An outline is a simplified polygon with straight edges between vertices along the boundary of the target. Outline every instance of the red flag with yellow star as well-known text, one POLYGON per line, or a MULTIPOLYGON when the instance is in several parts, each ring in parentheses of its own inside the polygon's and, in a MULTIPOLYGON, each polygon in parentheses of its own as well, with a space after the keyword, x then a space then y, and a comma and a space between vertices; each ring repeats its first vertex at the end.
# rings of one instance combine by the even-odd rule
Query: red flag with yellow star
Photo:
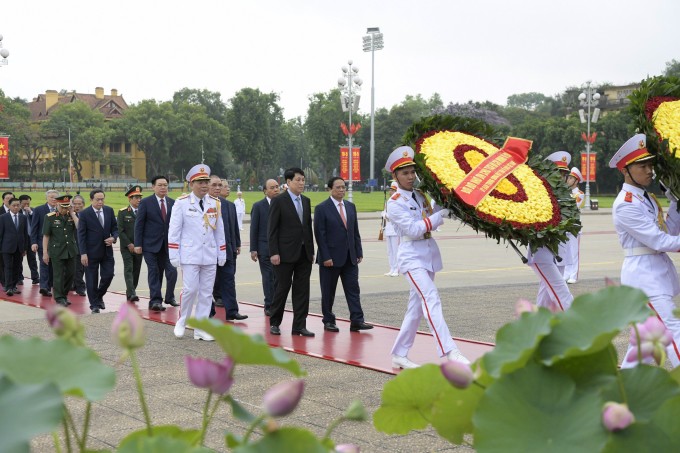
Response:
POLYGON ((3 135, 0 139, 0 179, 9 179, 8 165, 9 159, 9 148, 8 141, 9 137, 3 135))

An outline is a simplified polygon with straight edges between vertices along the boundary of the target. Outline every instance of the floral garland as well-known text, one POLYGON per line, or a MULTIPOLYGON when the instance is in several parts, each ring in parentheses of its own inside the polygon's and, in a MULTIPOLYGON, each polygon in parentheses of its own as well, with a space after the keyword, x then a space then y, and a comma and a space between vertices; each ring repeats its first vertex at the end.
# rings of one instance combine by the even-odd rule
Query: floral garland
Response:
POLYGON ((451 209, 457 217, 477 231, 483 231, 487 236, 498 240, 514 241, 534 249, 545 246, 556 253, 559 243, 565 241, 567 231, 575 235, 580 229, 579 215, 575 203, 556 166, 539 158, 531 158, 529 163, 518 166, 512 173, 502 180, 476 208, 463 203, 454 190, 467 174, 488 156, 498 152, 500 148, 486 137, 493 136, 493 129, 482 121, 466 118, 438 115, 421 120, 409 128, 403 141, 414 148, 418 174, 421 179, 420 187, 431 195, 436 202, 451 209))

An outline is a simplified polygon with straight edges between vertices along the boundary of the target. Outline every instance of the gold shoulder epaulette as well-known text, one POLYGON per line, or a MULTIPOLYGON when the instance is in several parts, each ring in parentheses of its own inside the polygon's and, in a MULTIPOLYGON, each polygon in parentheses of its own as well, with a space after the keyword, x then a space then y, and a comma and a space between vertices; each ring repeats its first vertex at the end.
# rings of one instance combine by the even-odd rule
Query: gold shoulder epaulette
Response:
POLYGON ((392 201, 393 200, 397 200, 401 195, 402 194, 398 193, 398 192, 391 196, 392 201))
POLYGON ((127 207, 122 207, 124 208, 120 208, 119 211, 124 211, 130 209, 127 207))
POLYGON ((48 216, 52 216, 56 215, 56 210, 55 212, 51 212, 46 215, 48 216))

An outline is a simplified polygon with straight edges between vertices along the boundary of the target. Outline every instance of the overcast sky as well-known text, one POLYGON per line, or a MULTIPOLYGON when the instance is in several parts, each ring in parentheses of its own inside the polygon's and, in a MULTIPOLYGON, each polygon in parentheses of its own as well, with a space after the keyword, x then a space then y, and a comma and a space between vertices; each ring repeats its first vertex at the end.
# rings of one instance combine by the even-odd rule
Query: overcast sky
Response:
POLYGON ((509 95, 534 91, 553 96, 569 86, 579 86, 588 81, 624 84, 662 73, 666 62, 680 58, 680 0, 576 0, 558 1, 536 0, 418 0, 335 2, 319 0, 162 0, 3 0, 0 4, 0 34, 4 35, 3 46, 10 51, 9 66, 0 67, 0 86, 8 96, 30 99, 49 89, 94 93, 95 87, 116 88, 131 105, 144 99, 170 100, 174 92, 184 87, 219 91, 226 102, 239 89, 249 87, 279 94, 285 117, 305 116, 309 95, 335 88, 343 66, 352 58, 364 80, 360 110, 370 112, 371 56, 361 50, 366 27, 380 27, 386 47, 375 54, 375 108, 397 105, 407 95, 421 94, 427 98, 437 91, 445 102, 490 101, 504 105, 509 95))

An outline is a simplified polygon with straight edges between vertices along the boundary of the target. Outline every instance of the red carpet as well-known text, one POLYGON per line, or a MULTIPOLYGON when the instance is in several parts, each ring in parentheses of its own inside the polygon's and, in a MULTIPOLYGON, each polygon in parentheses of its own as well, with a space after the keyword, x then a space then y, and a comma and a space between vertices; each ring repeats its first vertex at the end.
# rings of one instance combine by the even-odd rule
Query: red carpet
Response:
MULTIPOLYGON (((239 302, 240 312, 250 317, 246 320, 233 323, 249 334, 261 334, 272 347, 280 347, 288 351, 392 374, 396 374, 400 370, 391 368, 390 350, 398 332, 398 328, 375 324, 374 329, 358 332, 349 332, 350 320, 337 319, 336 323, 340 329, 339 333, 324 332, 320 315, 310 314, 307 321, 307 328, 316 333, 316 337, 312 338, 290 335, 293 313, 287 310, 281 325, 282 336, 270 336, 268 318, 264 315, 263 306, 246 302, 239 302)), ((433 338, 429 333, 419 332, 408 357, 416 363, 439 363, 433 338)), ((40 294, 38 286, 32 286, 28 278, 23 286, 18 286, 22 293, 10 297, 4 296, 4 300, 44 309, 55 303, 52 297, 46 297, 40 294)), ((141 298, 137 305, 143 318, 157 322, 174 325, 178 317, 178 309, 170 306, 163 312, 148 311, 148 298, 141 298)), ((473 361, 493 348, 494 344, 455 338, 459 348, 466 357, 473 361)), ((110 292, 104 298, 106 309, 102 313, 115 312, 126 301, 125 294, 110 292)), ((73 292, 68 296, 72 304, 69 308, 79 314, 90 314, 89 304, 86 297, 77 296, 73 292)), ((216 318, 225 319, 224 308, 218 308, 216 318)), ((191 336, 187 335, 185 342, 190 340, 191 336)), ((169 331, 168 336, 174 335, 169 331)))

